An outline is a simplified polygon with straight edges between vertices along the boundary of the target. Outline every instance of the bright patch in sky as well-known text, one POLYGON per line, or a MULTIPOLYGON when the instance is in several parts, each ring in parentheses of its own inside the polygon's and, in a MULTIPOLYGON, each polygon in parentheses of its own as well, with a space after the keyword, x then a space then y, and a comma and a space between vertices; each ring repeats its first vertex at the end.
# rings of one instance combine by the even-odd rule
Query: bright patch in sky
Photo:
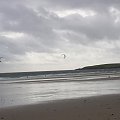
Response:
POLYGON ((93 11, 91 10, 84 10, 76 9, 74 10, 69 10, 59 11, 55 11, 56 14, 60 17, 65 17, 70 15, 77 14, 81 15, 82 17, 93 16, 97 14, 93 11))
POLYGON ((29 63, 38 64, 38 63, 42 64, 51 63, 56 61, 56 63, 60 61, 61 60, 63 60, 63 56, 62 58, 61 54, 54 54, 50 53, 52 54, 46 53, 42 53, 28 52, 30 53, 26 53, 26 55, 21 59, 23 62, 24 63, 29 63))
POLYGON ((117 9, 113 7, 112 8, 111 6, 110 11, 112 15, 115 19, 114 22, 117 23, 120 21, 120 11, 117 9))
POLYGON ((0 36, 1 36, 12 39, 20 38, 24 36, 24 33, 14 32, 2 32, 1 34, 0 32, 0 36))

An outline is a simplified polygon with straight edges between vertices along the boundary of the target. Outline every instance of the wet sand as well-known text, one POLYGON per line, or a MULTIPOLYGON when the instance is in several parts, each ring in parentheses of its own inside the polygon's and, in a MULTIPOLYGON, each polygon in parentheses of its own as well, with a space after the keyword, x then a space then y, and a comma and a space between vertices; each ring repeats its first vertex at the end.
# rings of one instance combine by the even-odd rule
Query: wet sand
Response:
POLYGON ((95 97, 82 98, 78 99, 64 100, 56 101, 52 101, 48 103, 38 104, 22 106, 11 107, 7 108, 1 108, 0 111, 0 119, 3 120, 120 120, 120 95, 116 95, 107 95, 95 97))

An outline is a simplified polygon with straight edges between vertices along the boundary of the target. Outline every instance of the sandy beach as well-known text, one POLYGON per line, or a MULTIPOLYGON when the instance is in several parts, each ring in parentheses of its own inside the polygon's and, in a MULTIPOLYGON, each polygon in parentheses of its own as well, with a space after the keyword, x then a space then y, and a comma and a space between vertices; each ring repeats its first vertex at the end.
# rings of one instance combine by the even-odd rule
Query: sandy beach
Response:
POLYGON ((36 104, 23 106, 19 106, 6 108, 1 108, 0 111, 0 119, 7 120, 120 120, 120 95, 116 94, 117 95, 108 95, 93 97, 89 97, 85 98, 66 100, 54 101, 48 102, 50 103, 36 104))

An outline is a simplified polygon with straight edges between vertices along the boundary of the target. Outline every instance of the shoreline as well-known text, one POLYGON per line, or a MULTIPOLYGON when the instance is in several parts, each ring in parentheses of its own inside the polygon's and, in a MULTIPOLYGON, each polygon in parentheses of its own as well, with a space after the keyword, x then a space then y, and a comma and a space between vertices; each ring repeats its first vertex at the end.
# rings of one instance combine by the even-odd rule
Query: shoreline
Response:
POLYGON ((69 80, 66 78, 61 78, 63 79, 58 78, 57 80, 57 78, 53 80, 49 80, 48 78, 48 80, 44 80, 45 78, 43 80, 39 78, 29 79, 24 79, 26 80, 20 79, 16 80, 16 81, 11 81, 13 82, 6 80, 6 81, 2 80, 0 81, 1 83, 0 84, 6 84, 6 82, 9 82, 7 84, 15 84, 15 83, 19 84, 20 82, 20 84, 25 83, 23 84, 32 83, 53 83, 57 82, 55 83, 62 82, 82 82, 97 81, 103 81, 116 80, 120 80, 120 77, 116 76, 115 77, 111 76, 113 77, 108 76, 108 77, 94 78, 84 79, 76 80, 74 77, 74 80, 70 80, 69 78, 69 80), (20 80, 22 81, 17 81, 19 80, 20 80))
POLYGON ((112 95, 104 95, 100 96, 86 97, 74 99, 60 100, 51 101, 46 103, 34 104, 29 105, 19 106, 4 108, 0 108, 0 119, 11 120, 51 120, 112 120, 114 119, 119 120, 120 118, 120 94, 114 94, 112 95))

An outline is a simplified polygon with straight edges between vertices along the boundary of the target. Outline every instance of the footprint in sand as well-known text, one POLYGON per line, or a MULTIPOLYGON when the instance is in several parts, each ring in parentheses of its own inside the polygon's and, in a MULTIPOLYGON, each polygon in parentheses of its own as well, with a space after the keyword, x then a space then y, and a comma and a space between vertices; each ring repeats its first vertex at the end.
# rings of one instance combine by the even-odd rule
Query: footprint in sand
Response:
POLYGON ((1 117, 1 119, 4 119, 4 117, 1 117))

